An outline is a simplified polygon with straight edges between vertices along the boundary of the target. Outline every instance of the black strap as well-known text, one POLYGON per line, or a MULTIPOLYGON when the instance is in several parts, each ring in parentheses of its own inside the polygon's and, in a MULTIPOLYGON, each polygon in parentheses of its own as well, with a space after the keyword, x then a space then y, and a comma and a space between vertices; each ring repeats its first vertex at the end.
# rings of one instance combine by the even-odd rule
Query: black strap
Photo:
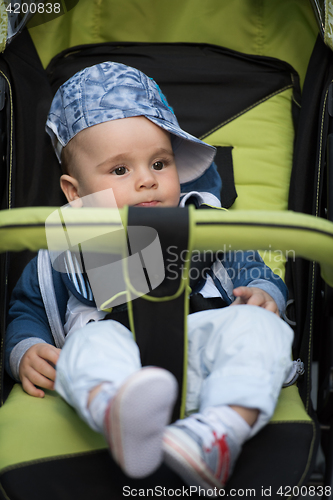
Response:
POLYGON ((227 303, 220 297, 205 298, 199 293, 190 295, 190 303, 189 312, 190 314, 195 313, 201 311, 221 308, 226 307, 227 303))
POLYGON ((110 320, 110 319, 118 322, 130 330, 130 324, 128 315, 128 311, 127 304, 124 304, 118 307, 114 307, 111 312, 106 315, 103 319, 104 320, 110 320))
MULTIPOLYGON (((176 299, 154 302, 141 297, 132 301, 132 311, 136 341, 140 350, 142 366, 152 365, 162 367, 173 373, 178 382, 179 392, 174 409, 173 416, 174 420, 178 419, 180 415, 182 390, 183 386, 185 340, 184 331, 186 308, 187 292, 186 287, 176 299)), ((183 261, 181 257, 182 253, 188 249, 188 225, 189 221, 187 208, 167 208, 158 210, 130 207, 128 217, 128 226, 147 226, 157 230, 165 262, 168 255, 168 250, 171 246, 177 257, 174 258, 173 267, 165 266, 165 279, 158 287, 150 292, 148 296, 161 298, 175 294, 179 288, 182 278, 182 269, 183 261)))
POLYGON ((233 162, 232 153, 233 147, 219 147, 218 145, 216 155, 214 160, 217 167, 218 172, 222 180, 221 199, 221 206, 225 208, 230 208, 233 204, 238 195, 237 194, 234 181, 234 177, 233 162))

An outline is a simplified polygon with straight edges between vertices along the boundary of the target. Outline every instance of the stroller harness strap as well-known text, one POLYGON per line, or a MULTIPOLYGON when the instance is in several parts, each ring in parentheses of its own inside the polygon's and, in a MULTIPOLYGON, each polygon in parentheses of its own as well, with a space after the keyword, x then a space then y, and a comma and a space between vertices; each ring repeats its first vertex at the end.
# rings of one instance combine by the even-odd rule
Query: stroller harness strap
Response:
POLYGON ((179 393, 173 412, 173 421, 184 415, 185 408, 187 352, 187 319, 189 304, 188 296, 189 292, 188 283, 188 271, 184 270, 182 252, 190 252, 190 220, 188 206, 179 211, 177 208, 166 208, 158 212, 142 208, 130 207, 128 214, 128 225, 132 226, 144 224, 155 229, 158 234, 165 262, 167 262, 168 252, 171 247, 177 256, 172 269, 165 265, 165 279, 160 285, 145 296, 140 297, 128 304, 128 310, 131 328, 140 350, 142 365, 152 365, 159 366, 172 372, 178 381, 179 393))
POLYGON ((48 250, 39 250, 37 260, 38 280, 42 298, 50 327, 55 344, 57 348, 62 348, 65 341, 65 336, 62 322, 61 320, 58 306, 53 281, 51 263, 48 250))

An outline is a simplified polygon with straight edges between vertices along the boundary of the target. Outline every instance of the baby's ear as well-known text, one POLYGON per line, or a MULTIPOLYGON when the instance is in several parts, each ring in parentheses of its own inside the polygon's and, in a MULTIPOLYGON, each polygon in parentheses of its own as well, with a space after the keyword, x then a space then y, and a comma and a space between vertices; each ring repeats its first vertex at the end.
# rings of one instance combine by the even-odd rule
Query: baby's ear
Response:
POLYGON ((82 205, 82 203, 78 194, 78 181, 73 177, 67 174, 65 174, 60 177, 60 185, 62 190, 66 197, 68 202, 72 204, 74 201, 75 207, 78 207, 82 205))

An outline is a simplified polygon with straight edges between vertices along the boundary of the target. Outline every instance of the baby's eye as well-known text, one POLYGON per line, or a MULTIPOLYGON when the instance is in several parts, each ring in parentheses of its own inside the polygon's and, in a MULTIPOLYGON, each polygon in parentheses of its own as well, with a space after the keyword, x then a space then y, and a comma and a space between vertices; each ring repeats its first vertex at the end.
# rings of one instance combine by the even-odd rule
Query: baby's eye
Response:
POLYGON ((152 166, 154 170, 162 170, 164 167, 164 163, 162 161, 159 161, 155 162, 152 166))
POLYGON ((116 168, 112 171, 112 175, 113 174, 120 176, 123 175, 127 172, 127 168, 125 166, 121 166, 116 168))

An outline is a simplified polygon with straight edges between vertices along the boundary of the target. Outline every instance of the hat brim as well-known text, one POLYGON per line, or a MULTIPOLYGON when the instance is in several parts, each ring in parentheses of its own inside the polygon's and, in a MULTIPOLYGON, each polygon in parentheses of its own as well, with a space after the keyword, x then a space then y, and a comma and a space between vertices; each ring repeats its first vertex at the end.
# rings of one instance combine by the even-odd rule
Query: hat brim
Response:
POLYGON ((192 181, 200 177, 209 167, 213 162, 216 152, 216 148, 204 142, 171 123, 165 120, 150 116, 145 115, 146 118, 163 129, 172 134, 172 144, 180 182, 182 184, 192 181))

